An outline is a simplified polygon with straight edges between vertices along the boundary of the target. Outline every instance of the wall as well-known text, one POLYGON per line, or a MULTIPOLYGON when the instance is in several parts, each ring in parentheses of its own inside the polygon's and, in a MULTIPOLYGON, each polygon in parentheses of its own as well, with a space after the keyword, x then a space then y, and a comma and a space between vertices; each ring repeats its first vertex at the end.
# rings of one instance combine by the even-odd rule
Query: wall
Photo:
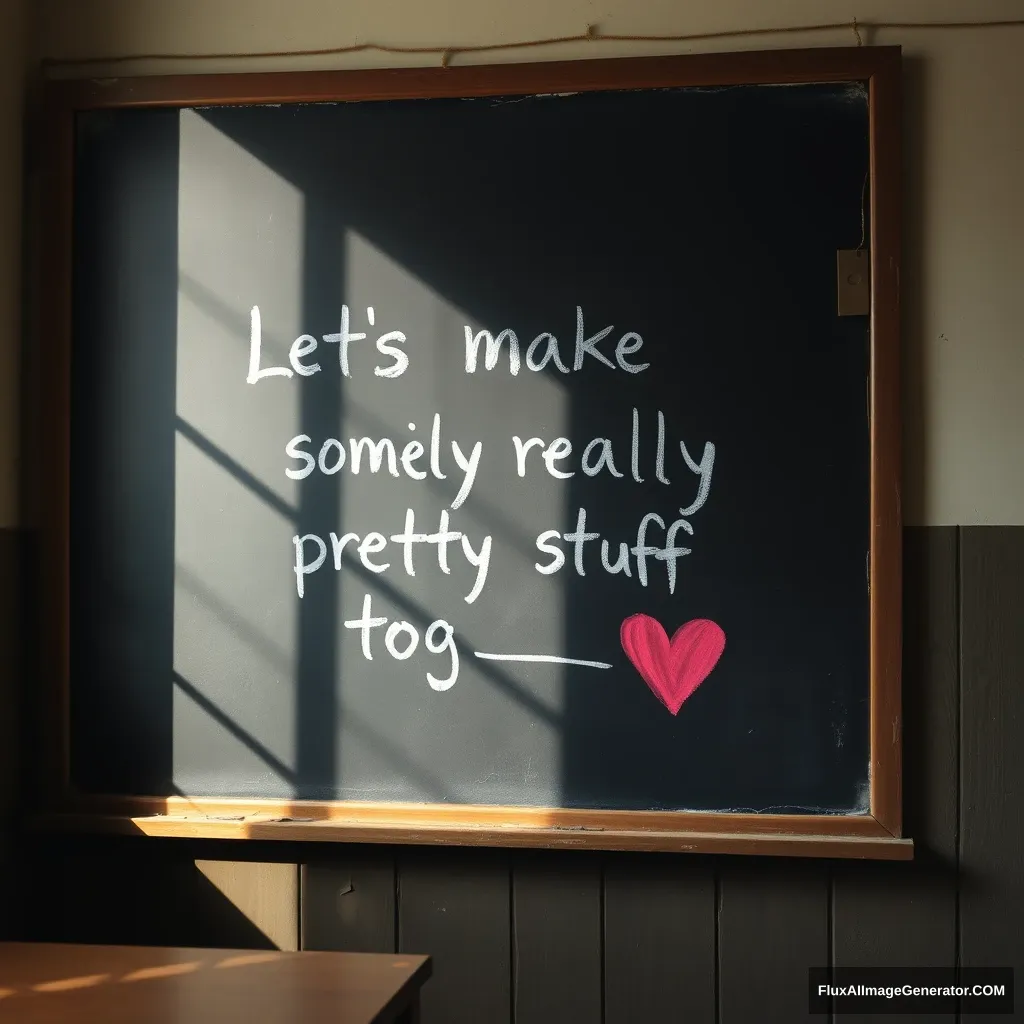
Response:
MULTIPOLYGON (((1016 449, 1024 427, 1024 355, 1018 341, 1024 328, 1024 312, 1017 300, 1017 283, 1024 275, 1024 192, 1024 122, 1018 111, 1024 88, 1024 28, 976 30, 864 30, 865 41, 904 46, 907 96, 906 252, 903 287, 906 310, 907 442, 906 521, 920 525, 1024 524, 1024 479, 1016 449)), ((668 0, 523 0, 515 5, 454 0, 413 3, 319 0, 248 0, 243 4, 220 0, 38 0, 41 54, 51 59, 157 53, 218 53, 295 50, 372 41, 412 46, 476 44, 578 34, 591 22, 607 33, 667 34, 829 23, 959 19, 986 20, 1022 17, 1018 0, 979 0, 966 6, 957 0, 859 0, 784 0, 767 6, 752 0, 681 4, 668 0)), ((512 50, 455 60, 538 60, 711 49, 850 45, 855 41, 851 28, 819 33, 757 36, 700 43, 570 43, 533 50, 512 50)), ((203 71, 416 64, 438 59, 366 52, 337 58, 204 61, 203 71)), ((185 61, 138 61, 94 70, 122 74, 197 70, 185 61)))
MULTIPOLYGON (((803 1018, 805 968, 811 964, 1023 964, 1018 922, 1024 914, 1020 793, 1024 771, 1012 725, 1024 716, 1020 677, 1024 651, 1017 627, 1024 608, 1024 492, 1019 438, 1024 435, 1024 349, 1019 345, 1024 319, 1014 288, 1024 274, 1024 149, 1022 29, 864 32, 870 42, 903 44, 906 58, 906 259, 904 278, 907 398, 907 534, 906 821, 920 852, 912 866, 404 849, 307 848, 128 841, 32 842, 24 860, 33 912, 24 927, 34 938, 426 950, 438 958, 425 1005, 425 1022, 633 1021, 662 1018, 735 1023, 803 1018)), ((40 53, 50 59, 135 53, 282 50, 373 40, 410 44, 471 43, 577 33, 590 21, 608 32, 667 33, 829 21, 1020 17, 1014 0, 863 2, 854 10, 837 0, 789 0, 766 7, 747 0, 687 6, 654 0, 640 7, 625 0, 526 0, 518 5, 476 4, 463 0, 404 5, 326 0, 167 0, 39 0, 40 53)), ((211 61, 210 70, 425 62, 365 53, 335 60, 211 61)), ((536 52, 543 59, 680 51, 682 45, 576 43, 536 52)), ((716 44, 720 48, 850 44, 852 30, 808 35, 754 37, 716 44)), ((15 523, 15 443, 0 433, 0 510, 15 523)), ((17 207, 17 176, 8 154, 0 168, 0 211, 17 207)), ((187 70, 186 61, 118 65, 118 73, 187 70)), ((0 326, 2 367, 13 360, 15 334, 0 326)), ((15 317, 15 301, 0 291, 0 324, 15 317)), ((507 51, 492 60, 533 59, 533 51, 507 51)), ((4 92, 0 117, 17 110, 4 92)))
POLYGON ((29 47, 28 0, 11 0, 0 7, 0 936, 9 916, 10 872, 5 869, 8 858, 8 824, 15 800, 18 774, 17 687, 19 679, 20 596, 22 537, 12 528, 16 522, 18 442, 18 392, 21 327, 21 238, 22 120, 29 47))

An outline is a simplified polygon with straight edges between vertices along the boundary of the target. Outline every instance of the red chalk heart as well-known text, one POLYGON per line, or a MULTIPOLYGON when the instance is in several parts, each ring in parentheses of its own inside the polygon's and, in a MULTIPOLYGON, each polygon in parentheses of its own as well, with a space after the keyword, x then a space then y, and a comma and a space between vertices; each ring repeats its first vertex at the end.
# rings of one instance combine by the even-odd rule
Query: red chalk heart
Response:
POLYGON ((644 614, 636 614, 623 621, 620 632, 621 645, 632 663, 651 690, 673 715, 677 714, 685 701, 707 677, 720 659, 725 647, 725 633, 715 622, 705 619, 694 619, 678 627, 670 642, 662 625, 655 619, 644 614))

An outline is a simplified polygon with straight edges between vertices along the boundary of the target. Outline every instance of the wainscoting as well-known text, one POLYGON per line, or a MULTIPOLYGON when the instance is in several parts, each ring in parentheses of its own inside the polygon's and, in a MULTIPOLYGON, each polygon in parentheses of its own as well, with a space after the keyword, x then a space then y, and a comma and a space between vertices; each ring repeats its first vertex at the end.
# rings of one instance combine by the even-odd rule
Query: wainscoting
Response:
MULTIPOLYGON (((424 991, 423 1024, 632 1024, 649 1020, 720 1024, 767 1024, 807 1019, 806 972, 809 965, 1024 966, 1024 746, 1018 733, 1024 722, 1024 528, 913 528, 906 533, 905 726, 905 819, 918 848, 914 863, 866 863, 462 849, 197 842, 143 838, 65 838, 19 835, 15 845, 18 913, 8 915, 6 931, 19 938, 97 942, 427 952, 435 957, 434 976, 424 991)), ((891 1018, 953 1023, 952 1015, 891 1018)), ((1024 1019, 1024 998, 1019 998, 1015 1019, 1024 1019)))

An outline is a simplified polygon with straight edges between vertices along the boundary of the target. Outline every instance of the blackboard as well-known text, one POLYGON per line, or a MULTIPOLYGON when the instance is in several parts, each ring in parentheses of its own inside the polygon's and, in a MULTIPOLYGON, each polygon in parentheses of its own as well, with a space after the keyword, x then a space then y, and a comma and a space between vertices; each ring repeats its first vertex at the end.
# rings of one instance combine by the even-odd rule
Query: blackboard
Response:
POLYGON ((873 153, 870 75, 836 80, 630 87, 489 90, 312 102, 97 104, 74 117, 68 416, 68 781, 78 794, 439 806, 861 819, 872 823, 873 616, 871 566, 879 443, 870 405, 878 340, 868 317, 837 315, 836 251, 872 248, 873 153))

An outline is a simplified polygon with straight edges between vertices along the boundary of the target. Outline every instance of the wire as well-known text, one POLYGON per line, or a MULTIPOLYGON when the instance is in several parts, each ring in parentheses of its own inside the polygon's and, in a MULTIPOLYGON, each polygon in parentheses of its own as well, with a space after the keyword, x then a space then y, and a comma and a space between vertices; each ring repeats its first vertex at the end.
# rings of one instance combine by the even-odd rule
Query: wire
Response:
POLYGON ((1024 18, 992 21, 902 22, 861 22, 855 19, 851 22, 816 23, 807 25, 735 29, 708 32, 655 35, 633 34, 603 34, 595 25, 588 25, 585 32, 579 34, 486 44, 458 46, 406 46, 366 42, 342 46, 300 50, 192 53, 155 52, 66 59, 46 58, 41 62, 44 67, 80 67, 96 65, 113 65, 131 62, 178 62, 339 56, 370 51, 398 55, 438 55, 443 67, 449 67, 453 57, 465 54, 479 54, 581 42, 686 43, 700 41, 841 30, 852 30, 858 46, 863 42, 860 30, 953 30, 1024 27, 1024 18))

